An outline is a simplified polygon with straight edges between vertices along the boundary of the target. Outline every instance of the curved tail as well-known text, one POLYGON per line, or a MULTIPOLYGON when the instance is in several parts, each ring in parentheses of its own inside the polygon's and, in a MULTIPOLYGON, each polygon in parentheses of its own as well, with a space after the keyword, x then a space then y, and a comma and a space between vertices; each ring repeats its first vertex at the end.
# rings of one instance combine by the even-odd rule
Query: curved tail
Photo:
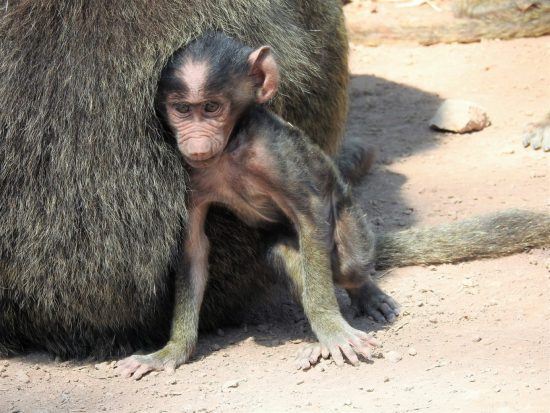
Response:
POLYGON ((402 231, 388 233, 377 236, 376 247, 376 268, 398 267, 411 265, 449 263, 481 258, 495 257, 519 252, 530 248, 550 245, 550 214, 519 210, 511 210, 503 212, 478 217, 454 223, 428 228, 411 229, 402 231))

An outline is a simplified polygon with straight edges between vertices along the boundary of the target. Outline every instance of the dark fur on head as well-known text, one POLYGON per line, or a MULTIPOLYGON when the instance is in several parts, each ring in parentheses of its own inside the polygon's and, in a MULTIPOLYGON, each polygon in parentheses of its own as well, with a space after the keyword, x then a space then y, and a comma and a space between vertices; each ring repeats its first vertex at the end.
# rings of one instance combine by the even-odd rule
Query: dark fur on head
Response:
POLYGON ((247 59, 253 49, 222 33, 216 32, 209 32, 175 52, 163 70, 159 84, 159 91, 163 91, 159 96, 161 102, 171 93, 184 90, 184 86, 176 74, 177 69, 182 67, 189 62, 208 62, 209 71, 207 76, 206 89, 218 91, 235 90, 234 80, 246 76, 249 70, 247 59))

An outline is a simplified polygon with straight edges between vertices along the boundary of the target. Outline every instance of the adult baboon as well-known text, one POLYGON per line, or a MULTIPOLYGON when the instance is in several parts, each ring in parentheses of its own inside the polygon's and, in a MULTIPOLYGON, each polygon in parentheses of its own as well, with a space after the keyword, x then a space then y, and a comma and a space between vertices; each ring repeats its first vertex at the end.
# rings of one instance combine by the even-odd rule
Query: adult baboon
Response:
MULTIPOLYGON (((327 152, 334 152, 341 140, 347 108, 347 44, 339 1, 252 0, 182 1, 144 1, 102 0, 91 2, 68 2, 56 0, 8 1, 0 12, 0 262, 0 354, 10 354, 30 349, 43 349, 60 356, 117 355, 166 339, 171 304, 170 269, 185 218, 185 183, 183 165, 163 139, 154 110, 154 99, 159 73, 172 52, 206 30, 221 30, 251 45, 271 44, 280 61, 281 93, 271 106, 288 120, 306 130, 327 152)), ((201 318, 207 326, 237 316, 237 309, 245 305, 251 288, 258 292, 270 282, 255 259, 262 248, 261 234, 238 223, 229 213, 219 210, 211 214, 207 230, 212 240, 212 275, 201 318)))

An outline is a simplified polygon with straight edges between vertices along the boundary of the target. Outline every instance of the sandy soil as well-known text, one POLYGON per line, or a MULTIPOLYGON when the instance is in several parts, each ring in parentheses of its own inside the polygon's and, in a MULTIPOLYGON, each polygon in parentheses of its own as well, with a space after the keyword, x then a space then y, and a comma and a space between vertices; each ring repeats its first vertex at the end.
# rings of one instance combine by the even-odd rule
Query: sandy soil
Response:
MULTIPOLYGON (((229 328, 201 337, 197 356, 173 375, 154 373, 137 382, 118 377, 112 362, 60 362, 42 354, 0 360, 0 412, 359 412, 546 412, 550 403, 550 251, 535 250, 513 256, 452 265, 401 268, 381 275, 380 284, 403 305, 404 313, 393 325, 379 325, 365 318, 353 318, 348 302, 342 294, 342 309, 355 326, 374 332, 382 344, 373 362, 339 368, 326 360, 308 372, 296 371, 293 365, 294 354, 312 335, 300 312, 291 320, 272 319, 262 324, 229 328), (401 361, 390 360, 389 351, 400 353, 401 361)), ((430 47, 395 45, 370 48, 352 43, 351 63, 352 83, 348 136, 364 138, 380 150, 379 160, 361 191, 377 230, 436 224, 469 217, 475 214, 516 207, 550 210, 550 154, 522 148, 519 137, 524 125, 542 118, 550 106, 550 38, 492 41, 468 45, 439 45, 430 47), (457 135, 433 132, 426 125, 443 98, 465 98, 486 107, 493 125, 477 134, 457 135)))

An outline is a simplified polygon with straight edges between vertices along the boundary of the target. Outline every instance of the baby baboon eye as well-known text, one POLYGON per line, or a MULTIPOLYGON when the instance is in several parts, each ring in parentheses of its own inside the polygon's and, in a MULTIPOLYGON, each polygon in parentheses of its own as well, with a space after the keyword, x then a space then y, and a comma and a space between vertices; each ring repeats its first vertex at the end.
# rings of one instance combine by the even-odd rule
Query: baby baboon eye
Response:
POLYGON ((213 113, 217 112, 220 108, 221 105, 219 103, 212 101, 208 101, 204 106, 204 111, 208 113, 213 113))
POLYGON ((181 103, 173 104, 176 111, 182 114, 187 114, 190 112, 191 108, 189 104, 181 103))

